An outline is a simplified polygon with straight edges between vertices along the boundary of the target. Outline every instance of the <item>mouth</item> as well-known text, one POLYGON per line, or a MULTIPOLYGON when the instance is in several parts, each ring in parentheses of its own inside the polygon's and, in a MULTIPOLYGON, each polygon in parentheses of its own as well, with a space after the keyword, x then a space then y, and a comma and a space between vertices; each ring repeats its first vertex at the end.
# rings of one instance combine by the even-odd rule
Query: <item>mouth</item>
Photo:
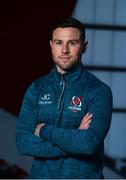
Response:
POLYGON ((59 56, 62 58, 70 58, 72 56, 59 56))
POLYGON ((61 56, 60 59, 64 60, 68 60, 72 58, 69 56, 61 56))

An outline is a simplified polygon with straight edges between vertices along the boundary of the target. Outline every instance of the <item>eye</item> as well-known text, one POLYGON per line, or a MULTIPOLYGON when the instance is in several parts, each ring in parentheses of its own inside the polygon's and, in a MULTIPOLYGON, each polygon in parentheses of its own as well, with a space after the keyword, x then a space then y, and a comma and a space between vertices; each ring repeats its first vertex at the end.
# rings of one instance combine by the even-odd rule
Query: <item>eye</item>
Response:
POLYGON ((76 41, 70 41, 69 44, 71 46, 75 46, 79 43, 76 41))
POLYGON ((56 44, 54 45, 61 46, 62 42, 60 41, 55 41, 54 43, 56 44))

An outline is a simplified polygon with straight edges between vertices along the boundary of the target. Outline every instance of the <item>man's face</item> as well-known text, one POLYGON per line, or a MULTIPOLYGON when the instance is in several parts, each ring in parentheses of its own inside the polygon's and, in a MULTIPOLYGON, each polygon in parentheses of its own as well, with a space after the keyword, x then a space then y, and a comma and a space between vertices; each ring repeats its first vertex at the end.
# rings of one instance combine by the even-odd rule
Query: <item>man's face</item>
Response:
POLYGON ((70 27, 66 28, 58 28, 54 30, 52 36, 52 40, 50 41, 51 51, 52 51, 52 55, 54 62, 56 65, 58 71, 63 74, 64 73, 68 71, 73 67, 79 62, 85 46, 85 44, 83 44, 80 38, 80 33, 79 29, 70 27))

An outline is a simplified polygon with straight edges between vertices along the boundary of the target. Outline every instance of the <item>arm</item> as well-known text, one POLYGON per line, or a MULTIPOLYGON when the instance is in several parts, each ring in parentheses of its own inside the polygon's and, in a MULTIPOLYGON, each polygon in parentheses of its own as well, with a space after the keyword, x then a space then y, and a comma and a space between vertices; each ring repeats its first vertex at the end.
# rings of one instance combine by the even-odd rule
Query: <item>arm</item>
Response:
POLYGON ((35 128, 38 120, 37 109, 35 94, 34 85, 33 83, 32 86, 28 89, 24 98, 22 106, 20 111, 19 116, 16 123, 16 143, 18 151, 22 154, 36 157, 47 158, 56 158, 65 157, 66 155, 66 153, 64 151, 57 147, 51 144, 51 142, 45 140, 45 139, 38 137, 35 135, 34 134, 35 128))
POLYGON ((96 90, 95 95, 93 92, 92 98, 91 96, 88 100, 88 107, 87 111, 92 113, 93 114, 92 121, 89 128, 87 130, 75 129, 65 129, 59 128, 49 125, 45 125, 40 131, 40 137, 43 137, 51 142, 52 142, 52 144, 57 146, 67 153, 76 154, 93 154, 96 150, 100 143, 103 142, 106 135, 109 129, 111 120, 112 108, 112 95, 111 91, 108 87, 108 86, 103 85, 98 89, 96 90))
MULTIPOLYGON (((91 122, 92 114, 88 113, 83 117, 83 118, 80 124, 79 129, 86 129, 84 130, 88 129, 91 122)), ((43 128, 45 124, 46 123, 39 123, 41 124, 37 124, 34 134, 39 137, 40 137, 40 132, 41 128, 43 128)))

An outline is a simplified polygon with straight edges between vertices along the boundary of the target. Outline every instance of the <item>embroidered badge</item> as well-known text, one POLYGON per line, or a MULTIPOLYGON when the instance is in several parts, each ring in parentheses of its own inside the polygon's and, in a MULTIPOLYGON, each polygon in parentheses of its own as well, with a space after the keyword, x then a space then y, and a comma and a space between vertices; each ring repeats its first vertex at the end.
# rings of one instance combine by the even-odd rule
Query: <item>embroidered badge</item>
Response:
POLYGON ((71 101, 70 102, 70 106, 67 108, 69 109, 73 112, 76 112, 81 111, 82 103, 82 95, 81 97, 73 96, 71 101))
POLYGON ((44 94, 41 98, 40 96, 39 105, 44 104, 52 104, 51 97, 52 96, 48 93, 49 94, 44 94))

